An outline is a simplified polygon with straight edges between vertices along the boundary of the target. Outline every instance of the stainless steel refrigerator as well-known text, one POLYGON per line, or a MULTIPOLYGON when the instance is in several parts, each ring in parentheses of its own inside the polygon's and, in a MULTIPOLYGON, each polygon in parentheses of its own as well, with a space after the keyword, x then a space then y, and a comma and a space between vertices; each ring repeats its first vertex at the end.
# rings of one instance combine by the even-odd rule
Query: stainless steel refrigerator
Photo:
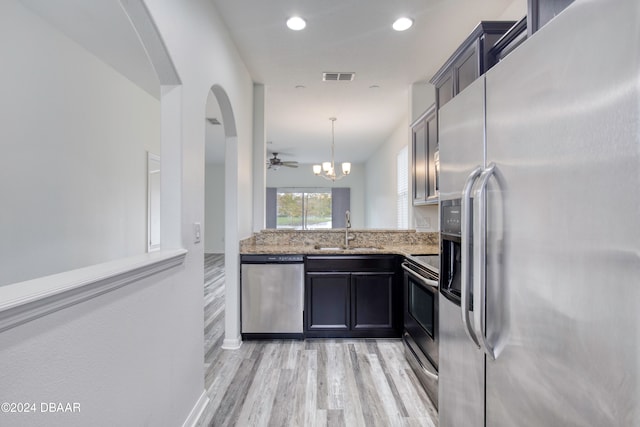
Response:
POLYGON ((585 426, 640 426, 640 0, 578 0, 447 104, 439 112, 440 197, 442 209, 460 200, 460 241, 456 274, 463 278, 458 305, 448 298, 440 298, 440 335, 439 400, 440 427, 585 426))

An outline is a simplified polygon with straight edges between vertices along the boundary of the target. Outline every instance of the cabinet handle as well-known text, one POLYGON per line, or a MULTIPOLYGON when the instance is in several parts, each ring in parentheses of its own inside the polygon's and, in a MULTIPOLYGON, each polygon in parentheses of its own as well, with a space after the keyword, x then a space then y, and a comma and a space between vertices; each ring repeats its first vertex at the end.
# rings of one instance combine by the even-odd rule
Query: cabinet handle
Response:
POLYGON ((469 283, 471 274, 469 261, 470 257, 471 222, 472 218, 471 205, 471 191, 476 180, 481 174, 482 168, 478 165, 469 175, 465 182, 462 193, 461 202, 461 310, 464 329, 468 337, 480 348, 479 341, 472 327, 470 320, 470 288, 469 283))
POLYGON ((486 188, 489 180, 495 170, 495 164, 491 163, 482 173, 479 179, 474 195, 474 243, 473 247, 474 257, 473 271, 474 297, 476 301, 474 313, 474 324, 476 335, 479 339, 480 346, 487 356, 494 360, 496 359, 495 351, 488 342, 485 335, 486 325, 486 263, 487 259, 486 252, 487 218, 486 188))

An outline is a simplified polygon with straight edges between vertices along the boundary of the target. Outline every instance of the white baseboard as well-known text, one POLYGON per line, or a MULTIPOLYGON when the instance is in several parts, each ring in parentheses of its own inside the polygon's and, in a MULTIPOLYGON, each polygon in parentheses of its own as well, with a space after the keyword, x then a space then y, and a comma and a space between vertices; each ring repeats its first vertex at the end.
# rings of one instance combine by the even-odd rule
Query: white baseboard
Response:
POLYGON ((183 424, 183 427, 195 427, 204 411, 210 400, 204 389, 198 400, 192 409, 189 415, 183 424))
POLYGON ((236 337, 238 338, 233 338, 231 339, 225 338, 222 345, 222 349, 227 350, 236 350, 240 348, 242 344, 242 341, 240 336, 236 337))

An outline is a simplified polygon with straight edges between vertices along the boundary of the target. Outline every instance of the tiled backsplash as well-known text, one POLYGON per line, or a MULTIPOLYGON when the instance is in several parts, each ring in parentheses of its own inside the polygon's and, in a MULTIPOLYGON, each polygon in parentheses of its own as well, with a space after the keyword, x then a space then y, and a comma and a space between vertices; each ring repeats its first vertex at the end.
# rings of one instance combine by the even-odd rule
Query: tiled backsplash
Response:
MULTIPOLYGON (((241 244, 272 246, 312 246, 316 245, 329 246, 338 246, 344 244, 345 236, 345 229, 337 230, 264 230, 241 242, 241 244)), ((358 246, 369 246, 373 247, 384 246, 427 245, 438 245, 438 232, 417 232, 413 230, 366 230, 354 229, 349 231, 349 236, 356 236, 349 245, 358 246)))

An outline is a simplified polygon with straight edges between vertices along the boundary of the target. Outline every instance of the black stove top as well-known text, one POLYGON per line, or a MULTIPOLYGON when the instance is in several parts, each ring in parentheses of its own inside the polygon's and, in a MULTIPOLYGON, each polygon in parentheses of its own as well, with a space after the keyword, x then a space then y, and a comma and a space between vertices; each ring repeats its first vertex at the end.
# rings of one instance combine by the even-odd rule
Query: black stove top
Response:
POLYGON ((437 274, 439 274, 440 263, 440 259, 439 255, 411 255, 406 258, 423 267, 437 274))

